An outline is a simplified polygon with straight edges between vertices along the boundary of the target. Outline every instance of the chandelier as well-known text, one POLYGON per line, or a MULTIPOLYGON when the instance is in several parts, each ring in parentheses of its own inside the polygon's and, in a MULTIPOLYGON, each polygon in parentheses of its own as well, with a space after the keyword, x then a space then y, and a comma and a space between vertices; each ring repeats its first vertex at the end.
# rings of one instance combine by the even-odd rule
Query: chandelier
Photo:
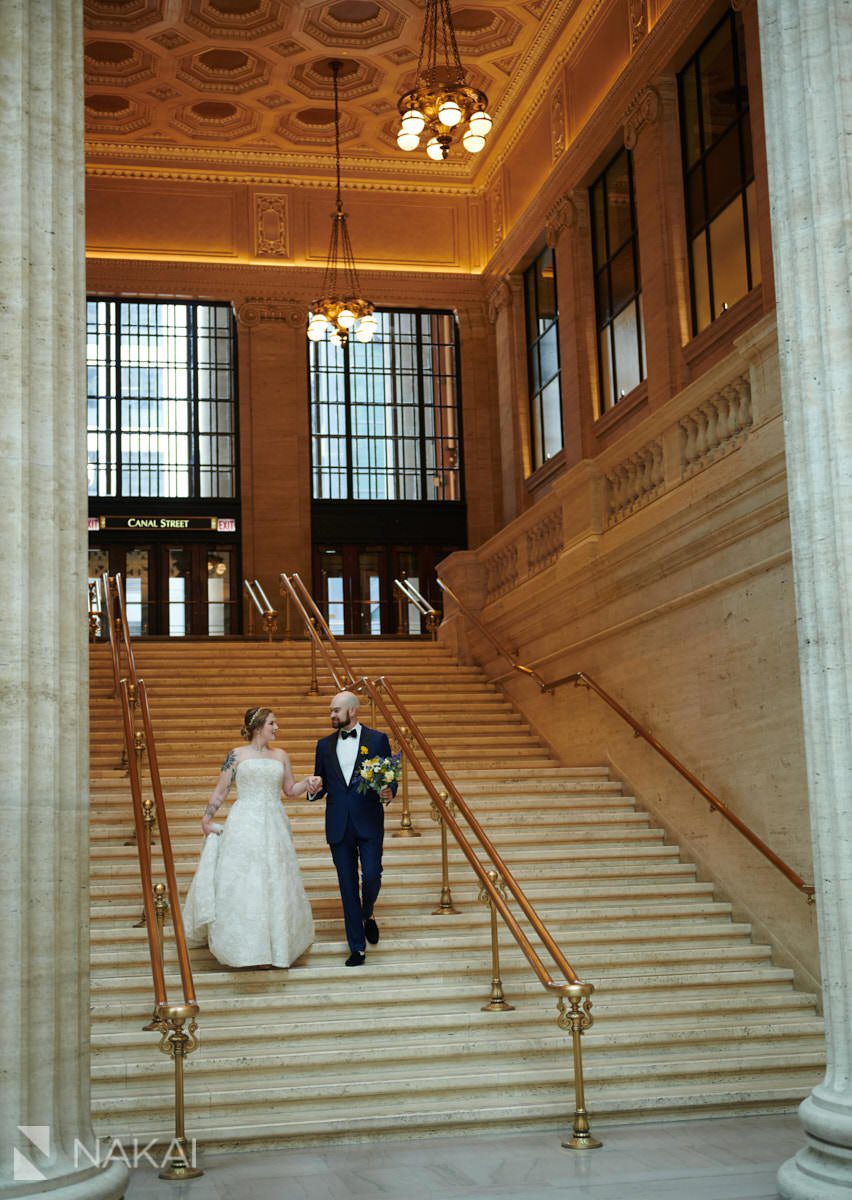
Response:
POLYGON ((419 147, 421 135, 426 137, 426 154, 436 162, 446 159, 455 137, 463 124, 467 124, 461 139, 465 149, 472 153, 480 153, 492 126, 492 117, 487 113, 488 98, 482 91, 467 85, 465 71, 461 64, 450 8, 449 0, 427 0, 415 86, 397 101, 402 123, 397 135, 397 145, 407 152, 419 147))
POLYGON ((320 297, 312 301, 308 317, 307 338, 316 343, 327 335, 334 346, 345 347, 351 332, 357 341, 369 342, 376 332, 377 323, 372 302, 362 298, 347 223, 347 215, 342 208, 340 170, 340 121, 338 87, 338 78, 342 63, 338 60, 330 60, 328 65, 333 77, 336 175, 336 209, 332 216, 332 226, 329 248, 320 297))

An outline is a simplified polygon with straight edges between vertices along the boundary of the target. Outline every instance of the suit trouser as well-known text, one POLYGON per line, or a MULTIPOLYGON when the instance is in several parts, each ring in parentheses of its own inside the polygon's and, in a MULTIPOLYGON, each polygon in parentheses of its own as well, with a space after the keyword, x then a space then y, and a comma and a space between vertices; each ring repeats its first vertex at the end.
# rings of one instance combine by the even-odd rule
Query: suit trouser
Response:
POLYGON ((383 831, 372 837, 359 837, 351 820, 349 817, 342 841, 329 845, 337 872, 343 908, 347 941, 352 952, 364 952, 366 947, 364 921, 373 914, 374 905, 380 891, 382 870, 383 831), (361 886, 359 889, 358 868, 359 857, 361 868, 361 886))

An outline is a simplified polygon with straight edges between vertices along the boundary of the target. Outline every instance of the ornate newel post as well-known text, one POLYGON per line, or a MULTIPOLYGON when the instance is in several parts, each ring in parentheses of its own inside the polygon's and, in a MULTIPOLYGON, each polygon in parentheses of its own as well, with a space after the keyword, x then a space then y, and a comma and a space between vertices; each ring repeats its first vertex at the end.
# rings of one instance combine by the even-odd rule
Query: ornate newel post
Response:
POLYGON ((850 309, 849 160, 844 140, 852 104, 852 27, 847 0, 763 0, 758 4, 777 299, 778 338, 787 463, 801 683, 827 1043, 827 1075, 800 1107, 808 1145, 779 1170, 779 1189, 790 1200, 827 1200, 852 1195, 852 876, 852 741, 849 736, 849 698, 852 693, 852 623, 849 618, 852 583, 852 407, 848 393, 852 367, 852 313, 850 309))
POLYGON ((0 345, 3 391, 0 418, 3 570, 0 574, 0 734, 4 750, 0 884, 0 1002, 4 1016, 0 1025, 0 1195, 110 1200, 124 1194, 129 1172, 121 1162, 98 1168, 90 1115, 89 914, 88 875, 88 663, 86 541, 87 512, 83 193, 82 6, 77 0, 5 0, 0 6, 0 187, 2 191, 0 345))

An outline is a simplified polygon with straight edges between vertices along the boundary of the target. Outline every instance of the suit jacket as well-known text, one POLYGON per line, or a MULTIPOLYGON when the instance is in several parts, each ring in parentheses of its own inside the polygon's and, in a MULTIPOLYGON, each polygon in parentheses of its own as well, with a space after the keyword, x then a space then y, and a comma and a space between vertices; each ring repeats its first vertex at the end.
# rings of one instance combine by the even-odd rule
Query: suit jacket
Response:
POLYGON ((325 830, 327 843, 333 845, 343 840, 348 820, 350 816, 358 837, 376 837, 384 832, 384 808, 377 792, 372 790, 362 794, 358 788, 360 763, 366 758, 391 756, 391 748, 386 734, 362 725, 355 765, 351 780, 348 784, 344 778, 337 755, 338 732, 318 740, 316 747, 314 773, 323 778, 323 788, 312 799, 326 796, 325 830))

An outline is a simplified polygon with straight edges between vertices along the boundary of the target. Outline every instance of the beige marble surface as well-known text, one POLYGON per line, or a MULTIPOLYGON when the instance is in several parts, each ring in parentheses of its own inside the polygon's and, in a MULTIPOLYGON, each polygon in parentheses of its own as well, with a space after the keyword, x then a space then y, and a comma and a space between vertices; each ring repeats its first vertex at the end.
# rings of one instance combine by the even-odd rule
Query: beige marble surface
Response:
POLYGON ((4 750, 0 860, 2 1037, 0 1103, 0 1195, 39 1195, 110 1200, 122 1193, 127 1172, 120 1165, 101 1172, 75 1160, 75 1139, 91 1145, 89 1096, 88 779, 87 760, 86 493, 83 238, 82 8, 75 0, 11 0, 0 5, 0 78, 2 85, 0 156, 3 219, 0 229, 3 299, 0 309, 0 361, 4 384, 0 436, 3 464, 0 505, 4 567, 0 581, 0 728, 4 750), (17 1148, 29 1165, 13 1161, 12 1148, 17 1148), (31 1139, 19 1127, 37 1127, 31 1139))
POLYGON ((792 1200, 825 1200, 852 1194, 852 853, 852 741, 849 736, 852 681, 852 625, 849 620, 852 552, 852 408, 849 403, 852 345, 850 202, 848 136, 852 98, 852 24, 847 0, 765 0, 759 6, 777 297, 781 388, 783 402, 803 713, 828 1051, 826 1076, 800 1108, 809 1144, 778 1175, 782 1194, 792 1200))
POLYGON ((777 1163, 801 1135, 795 1117, 787 1115, 607 1127, 603 1149, 588 1153, 567 1152, 559 1147, 560 1131, 513 1134, 509 1136, 442 1138, 212 1156, 198 1158, 206 1176, 190 1184, 178 1185, 161 1182, 149 1167, 133 1171, 127 1200, 158 1200, 167 1196, 195 1200, 329 1200, 550 1200, 744 1200, 775 1200, 777 1163))

